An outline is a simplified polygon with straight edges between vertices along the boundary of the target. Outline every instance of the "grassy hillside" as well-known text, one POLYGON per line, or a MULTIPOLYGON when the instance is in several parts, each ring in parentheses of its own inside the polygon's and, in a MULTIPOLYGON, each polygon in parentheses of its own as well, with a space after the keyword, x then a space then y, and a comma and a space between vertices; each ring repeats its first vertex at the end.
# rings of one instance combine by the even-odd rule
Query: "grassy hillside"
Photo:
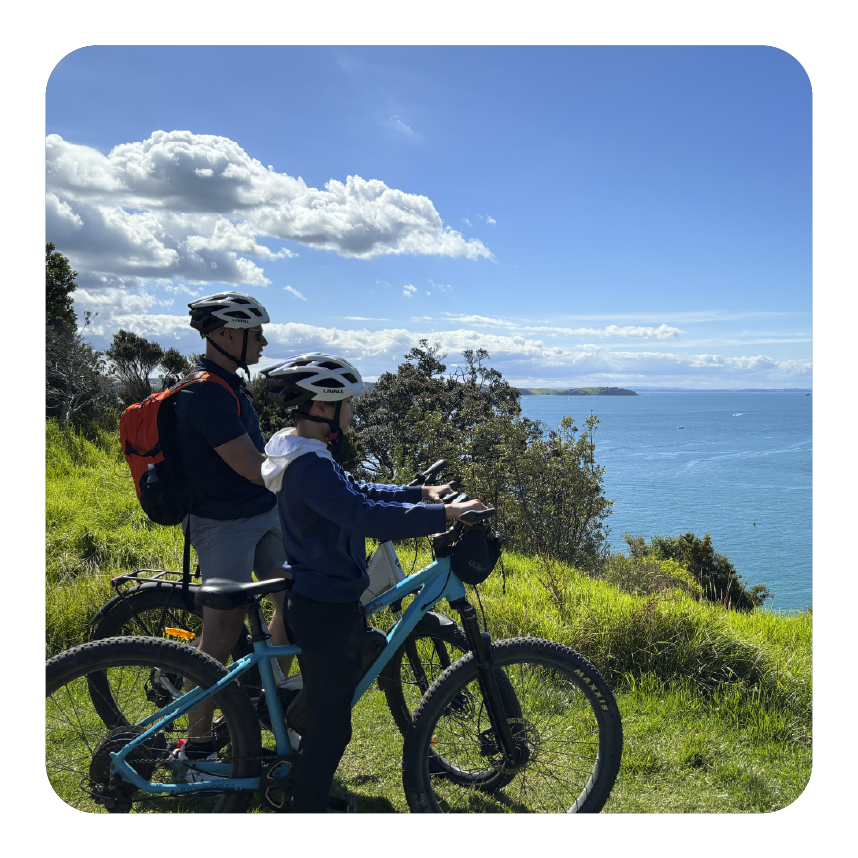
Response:
MULTIPOLYGON (((619 779, 605 810, 617 812, 770 811, 786 806, 800 794, 809 779, 811 764, 811 614, 737 613, 675 593, 646 598, 625 595, 606 582, 594 580, 572 569, 566 569, 560 607, 541 584, 542 568, 534 558, 507 553, 504 558, 507 588, 498 570, 480 589, 490 631, 495 638, 529 635, 560 641, 583 653, 597 665, 616 691, 625 730, 625 747, 619 779)), ((182 543, 179 529, 153 526, 140 509, 115 437, 103 436, 92 442, 47 425, 47 654, 53 654, 86 639, 86 622, 110 593, 107 581, 114 574, 140 567, 180 569, 182 543)), ((337 775, 337 787, 357 795, 362 812, 407 811, 400 781, 401 740, 379 692, 368 693, 355 710, 354 738, 337 775)), ((398 547, 405 571, 427 564, 427 551, 409 542, 398 547)))

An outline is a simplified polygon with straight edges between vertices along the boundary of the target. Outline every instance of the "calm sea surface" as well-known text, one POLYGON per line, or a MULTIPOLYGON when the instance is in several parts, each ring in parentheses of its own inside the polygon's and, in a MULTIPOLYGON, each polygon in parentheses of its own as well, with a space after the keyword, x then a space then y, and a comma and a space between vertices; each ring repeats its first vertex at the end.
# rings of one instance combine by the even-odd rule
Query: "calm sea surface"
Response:
POLYGON ((804 393, 748 392, 655 392, 619 397, 522 396, 522 414, 556 428, 563 416, 571 415, 579 425, 592 409, 601 421, 596 434, 596 461, 605 467, 605 493, 615 504, 608 521, 612 551, 627 549, 620 535, 626 531, 636 536, 675 535, 690 531, 700 536, 710 532, 715 550, 728 556, 741 576, 751 585, 763 582, 776 596, 765 604, 778 611, 800 610, 812 604, 812 397, 804 393))

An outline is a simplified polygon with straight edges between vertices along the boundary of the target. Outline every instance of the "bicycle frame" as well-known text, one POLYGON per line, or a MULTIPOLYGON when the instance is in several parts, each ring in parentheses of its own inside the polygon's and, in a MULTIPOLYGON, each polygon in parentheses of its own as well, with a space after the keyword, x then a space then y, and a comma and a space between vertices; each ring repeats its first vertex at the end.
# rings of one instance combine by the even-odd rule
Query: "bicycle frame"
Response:
MULTIPOLYGON (((111 772, 145 793, 179 795, 210 791, 257 790, 261 778, 228 779, 229 764, 203 761, 193 765, 197 770, 221 775, 223 779, 199 783, 167 784, 145 781, 126 760, 127 756, 171 721, 212 696, 256 664, 259 668, 278 756, 291 754, 291 745, 287 737, 284 713, 278 695, 271 658, 297 656, 302 652, 298 646, 271 646, 266 638, 253 642, 254 652, 229 666, 227 676, 205 691, 196 687, 136 725, 148 728, 118 752, 112 754, 111 772)), ((464 586, 451 568, 449 557, 440 557, 417 573, 405 579, 364 607, 365 614, 369 616, 413 593, 415 597, 387 636, 387 644, 358 684, 352 702, 354 707, 390 659, 428 611, 445 598, 450 602, 463 599, 466 594, 464 586)), ((288 772, 288 762, 278 764, 284 778, 288 772)))

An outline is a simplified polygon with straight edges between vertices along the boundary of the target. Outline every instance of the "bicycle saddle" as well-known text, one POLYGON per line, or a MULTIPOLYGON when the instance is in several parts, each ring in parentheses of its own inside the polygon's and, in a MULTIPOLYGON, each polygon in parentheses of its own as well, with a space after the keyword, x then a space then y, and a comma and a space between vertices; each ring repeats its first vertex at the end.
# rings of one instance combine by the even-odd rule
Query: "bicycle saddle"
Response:
POLYGON ((196 593, 195 600, 197 607, 208 607, 219 610, 228 610, 250 604, 256 596, 285 590, 291 584, 291 580, 280 578, 259 582, 254 581, 243 584, 224 579, 212 578, 205 582, 196 593))

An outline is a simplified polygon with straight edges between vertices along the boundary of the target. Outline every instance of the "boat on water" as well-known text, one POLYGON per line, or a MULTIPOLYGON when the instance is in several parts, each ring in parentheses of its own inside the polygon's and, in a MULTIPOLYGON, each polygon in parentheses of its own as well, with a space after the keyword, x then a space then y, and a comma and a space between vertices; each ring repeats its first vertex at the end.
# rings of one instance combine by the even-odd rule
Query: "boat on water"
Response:
POLYGON ((684 429, 684 426, 679 426, 676 428, 680 429, 684 429))

